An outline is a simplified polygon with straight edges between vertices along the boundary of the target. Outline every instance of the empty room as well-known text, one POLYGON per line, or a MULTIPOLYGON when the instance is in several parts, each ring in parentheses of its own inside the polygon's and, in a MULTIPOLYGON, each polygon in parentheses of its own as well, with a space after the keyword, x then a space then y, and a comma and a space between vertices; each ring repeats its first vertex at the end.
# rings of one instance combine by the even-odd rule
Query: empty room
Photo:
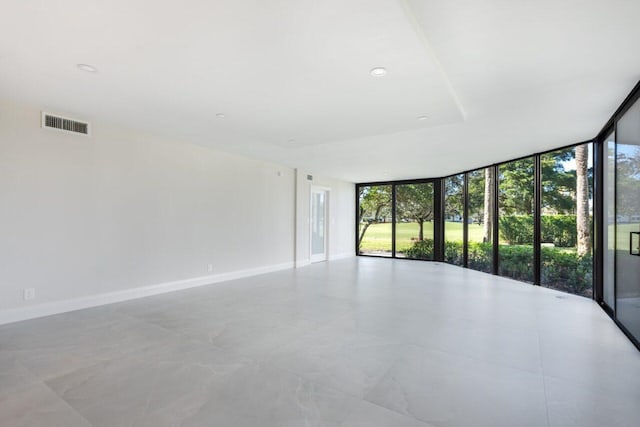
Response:
POLYGON ((330 426, 341 427, 638 427, 640 423, 640 2, 636 0, 297 0, 109 0, 3 0, 0 16, 0 427, 330 426))

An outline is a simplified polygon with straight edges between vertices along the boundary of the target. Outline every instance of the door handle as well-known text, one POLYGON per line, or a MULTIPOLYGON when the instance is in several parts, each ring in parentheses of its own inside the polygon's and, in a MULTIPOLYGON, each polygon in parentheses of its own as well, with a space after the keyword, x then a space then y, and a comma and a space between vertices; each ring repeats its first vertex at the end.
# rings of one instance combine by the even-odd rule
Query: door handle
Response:
POLYGON ((640 232, 630 232, 630 255, 639 256, 640 256, 640 232))

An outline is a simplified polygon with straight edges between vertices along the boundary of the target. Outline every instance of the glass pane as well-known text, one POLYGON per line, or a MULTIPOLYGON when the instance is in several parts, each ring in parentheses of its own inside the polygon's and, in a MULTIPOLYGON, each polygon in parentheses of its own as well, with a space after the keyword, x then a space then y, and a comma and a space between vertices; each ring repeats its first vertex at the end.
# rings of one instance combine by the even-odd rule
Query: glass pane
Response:
POLYGON ((500 165, 498 170, 499 190, 498 194, 499 222, 499 271, 500 275, 527 282, 533 282, 533 218, 534 196, 534 162, 532 157, 500 165))
POLYGON ((493 264, 492 239, 494 191, 495 176, 493 167, 474 171, 468 174, 468 235, 468 267, 475 270, 491 273, 493 264))
POLYGON ((605 182, 603 204, 604 222, 603 229, 604 233, 603 240, 606 244, 604 255, 603 300, 610 308, 614 309, 615 296, 614 291, 615 269, 615 132, 604 141, 604 160, 603 165, 604 169, 603 173, 605 182))
POLYGON ((592 297, 593 257, 592 244, 593 168, 591 144, 584 144, 541 155, 542 179, 541 218, 541 285, 558 290, 588 297, 592 297))
POLYGON ((325 253, 325 192, 312 192, 312 222, 311 226, 312 230, 312 255, 321 254, 325 253))
POLYGON ((392 189, 391 185, 383 185, 379 186, 361 186, 359 189, 359 229, 358 242, 359 254, 367 255, 392 256, 392 228, 391 217, 392 189))
POLYGON ((444 205, 445 214, 444 219, 445 245, 444 252, 445 262, 457 265, 463 265, 463 251, 464 199, 464 174, 460 174, 444 179, 445 192, 444 205))
POLYGON ((640 256, 632 255, 631 250, 636 251, 638 247, 632 247, 632 233, 640 233, 640 166, 640 102, 636 102, 618 122, 616 138, 616 246, 616 315, 618 319, 636 338, 640 338, 640 271, 640 256))
POLYGON ((396 256, 406 258, 432 260, 434 255, 434 192, 432 183, 418 183, 416 184, 404 184, 396 186, 396 256))

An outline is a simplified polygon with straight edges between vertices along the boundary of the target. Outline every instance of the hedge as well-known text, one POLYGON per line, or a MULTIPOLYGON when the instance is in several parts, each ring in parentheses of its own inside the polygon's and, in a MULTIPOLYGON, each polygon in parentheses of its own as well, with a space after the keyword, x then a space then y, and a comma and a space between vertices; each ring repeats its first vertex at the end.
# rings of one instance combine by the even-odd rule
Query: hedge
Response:
POLYGON ((590 296, 592 289, 593 265, 591 256, 579 257, 573 252, 565 252, 552 248, 547 248, 543 247, 541 257, 542 268, 541 269, 542 276, 541 281, 543 285, 549 287, 574 294, 586 296, 590 296))
MULTIPOLYGON (((552 243, 557 247, 575 247, 577 243, 576 215, 543 215, 541 218, 541 238, 543 243, 552 243)), ((513 245, 532 244, 533 238, 533 217, 529 215, 500 216, 499 225, 500 236, 503 240, 513 245)))
MULTIPOLYGON (((544 286, 574 294, 588 296, 592 288, 592 257, 578 257, 576 253, 553 248, 543 247, 541 251, 541 268, 542 276, 541 281, 544 286)), ((500 245, 500 274, 508 277, 527 282, 533 282, 533 247, 529 245, 500 245)), ((472 269, 485 272, 492 272, 492 243, 469 242, 468 251, 468 266, 472 269)), ((408 258, 432 260, 434 244, 432 239, 414 242, 412 247, 405 252, 408 258)), ((463 243, 458 241, 446 241, 445 246, 445 261, 457 265, 463 265, 463 243)))
MULTIPOLYGON (((541 241, 544 243, 553 243, 555 247, 571 248, 577 246, 577 236, 576 215, 543 215, 541 218, 541 241)), ((528 215, 512 216, 502 216, 499 221, 499 226, 500 235, 503 240, 512 244, 531 244, 533 237, 533 217, 528 215)))
POLYGON ((533 257, 533 245, 524 245, 520 246, 516 245, 500 245, 499 248, 500 259, 499 266, 499 271, 500 275, 526 282, 533 282, 534 278, 533 257))
POLYGON ((502 239, 512 245, 532 244, 534 232, 533 225, 533 217, 529 215, 514 215, 512 216, 501 216, 499 220, 499 231, 502 239))
POLYGON ((577 244, 577 234, 576 215, 543 215, 541 218, 541 238, 543 243, 552 243, 557 247, 575 247, 577 244))
POLYGON ((463 265, 463 246, 462 242, 456 241, 445 241, 445 249, 444 258, 445 262, 450 263, 456 265, 463 265))

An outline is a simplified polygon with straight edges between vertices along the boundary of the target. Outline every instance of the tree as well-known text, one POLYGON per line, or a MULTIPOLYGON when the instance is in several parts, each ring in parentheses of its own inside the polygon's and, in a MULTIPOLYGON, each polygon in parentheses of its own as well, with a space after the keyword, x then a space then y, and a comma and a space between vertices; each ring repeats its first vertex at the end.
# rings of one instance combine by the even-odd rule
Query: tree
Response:
POLYGON ((573 147, 565 149, 556 151, 552 153, 543 154, 541 157, 542 176, 542 195, 541 204, 543 209, 549 209, 559 214, 575 214, 575 205, 573 196, 576 190, 576 175, 575 171, 569 171, 565 170, 565 163, 575 159, 575 152, 573 147))
POLYGON ((434 216, 433 184, 429 183, 421 183, 419 184, 405 184, 396 186, 396 198, 397 208, 396 215, 399 220, 407 220, 418 223, 419 228, 418 241, 424 240, 424 222, 433 220, 434 216))
POLYGON ((589 196, 588 173, 588 148, 587 143, 576 147, 575 151, 576 169, 576 202, 577 206, 576 213, 577 235, 577 254, 581 257, 591 253, 591 247, 589 211, 589 196))
POLYGON ((445 192, 444 208, 445 210, 445 220, 455 220, 462 217, 464 212, 464 196, 463 192, 464 178, 464 174, 460 174, 449 177, 444 180, 445 192))
POLYGON ((495 184, 495 171, 493 167, 485 168, 484 206, 483 229, 483 242, 487 243, 492 241, 493 210, 493 205, 495 184))
POLYGON ((469 172, 468 177, 468 220, 476 223, 479 225, 483 223, 484 215, 484 202, 485 180, 485 169, 475 170, 476 171, 469 172))
POLYGON ((501 215, 532 215, 534 207, 534 163, 532 157, 514 161, 500 165, 499 170, 499 177, 500 183, 498 196, 501 215))
POLYGON ((391 186, 373 186, 361 187, 359 195, 359 218, 361 225, 358 240, 358 247, 360 247, 364 236, 368 228, 372 224, 381 222, 381 218, 386 217, 391 208, 391 186))

